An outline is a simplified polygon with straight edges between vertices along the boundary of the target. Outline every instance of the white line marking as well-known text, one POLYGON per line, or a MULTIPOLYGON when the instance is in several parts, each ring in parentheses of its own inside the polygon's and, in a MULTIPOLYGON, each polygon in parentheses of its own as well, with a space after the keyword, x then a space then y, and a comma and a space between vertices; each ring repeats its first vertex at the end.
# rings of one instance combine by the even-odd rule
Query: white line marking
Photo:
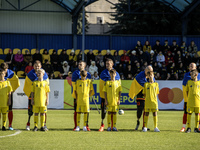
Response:
POLYGON ((17 135, 21 133, 23 131, 17 130, 15 130, 17 131, 13 134, 2 136, 0 136, 0 138, 8 137, 17 135))

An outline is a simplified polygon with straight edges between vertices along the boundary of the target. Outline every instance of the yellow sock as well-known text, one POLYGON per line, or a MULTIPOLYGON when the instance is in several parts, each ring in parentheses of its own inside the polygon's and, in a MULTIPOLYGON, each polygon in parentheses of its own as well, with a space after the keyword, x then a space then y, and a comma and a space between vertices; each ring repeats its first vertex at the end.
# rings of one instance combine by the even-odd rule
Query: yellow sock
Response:
POLYGON ((113 114, 113 127, 117 128, 116 127, 117 115, 118 114, 113 114))
POLYGON ((148 120, 148 116, 144 115, 144 127, 147 127, 148 120))
POLYGON ((44 127, 45 117, 45 115, 41 115, 40 117, 41 127, 44 127))
POLYGON ((191 114, 187 114, 187 127, 190 128, 191 128, 191 114))
POLYGON ((111 127, 111 114, 108 113, 107 117, 107 121, 108 127, 111 127))
POLYGON ((38 116, 35 116, 34 114, 34 126, 38 127, 38 116))
POLYGON ((195 128, 198 128, 199 122, 199 114, 197 115, 195 115, 195 128))
POLYGON ((157 126, 157 116, 153 116, 154 124, 154 128, 158 127, 157 126))
POLYGON ((2 114, 3 118, 3 126, 6 127, 7 117, 6 113, 4 113, 2 114))
POLYGON ((77 113, 77 126, 80 126, 80 119, 81 113, 77 113))
POLYGON ((88 125, 87 124, 87 121, 88 113, 84 113, 84 126, 88 125))

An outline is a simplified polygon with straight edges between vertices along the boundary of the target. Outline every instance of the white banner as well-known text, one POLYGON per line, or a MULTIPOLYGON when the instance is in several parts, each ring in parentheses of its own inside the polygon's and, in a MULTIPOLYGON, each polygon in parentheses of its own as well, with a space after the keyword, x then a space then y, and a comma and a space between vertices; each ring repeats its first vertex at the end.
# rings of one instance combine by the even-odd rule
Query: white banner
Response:
MULTIPOLYGON (((64 81, 62 80, 50 80, 50 88, 49 99, 49 103, 48 108, 61 109, 65 108, 64 107, 64 81)), ((20 79, 20 87, 14 92, 13 97, 13 108, 28 108, 28 98, 23 91, 24 83, 25 80, 24 79, 20 79)))
POLYGON ((169 81, 157 81, 159 85, 159 89, 160 91, 158 97, 158 106, 160 110, 163 109, 170 109, 183 110, 184 102, 182 88, 182 81, 171 81, 167 80, 169 81))

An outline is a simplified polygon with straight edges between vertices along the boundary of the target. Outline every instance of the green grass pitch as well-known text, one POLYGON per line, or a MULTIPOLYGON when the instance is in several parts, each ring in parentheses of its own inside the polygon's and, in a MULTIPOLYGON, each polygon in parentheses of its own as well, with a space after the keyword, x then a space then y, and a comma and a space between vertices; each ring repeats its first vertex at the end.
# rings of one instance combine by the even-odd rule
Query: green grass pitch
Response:
MULTIPOLYGON (((145 133, 140 131, 142 126, 140 126, 139 131, 134 131, 136 123, 136 110, 129 111, 125 111, 125 115, 118 115, 117 126, 119 132, 108 132, 106 131, 102 132, 98 132, 100 125, 101 120, 100 116, 96 110, 92 110, 90 113, 89 123, 91 130, 90 132, 82 132, 84 131, 76 132, 72 131, 74 126, 73 121, 73 110, 48 110, 47 114, 48 116, 47 120, 48 132, 43 132, 39 131, 35 132, 25 130, 27 119, 28 119, 27 110, 14 110, 14 117, 13 126, 14 128, 23 131, 19 134, 14 136, 7 137, 2 137, 2 136, 14 134, 17 131, 0 131, 0 150, 15 149, 38 149, 36 150, 45 149, 47 150, 52 149, 81 149, 90 150, 119 149, 140 149, 138 150, 147 149, 153 149, 151 150, 160 149, 164 149, 168 150, 173 149, 179 150, 183 150, 199 149, 199 142, 200 134, 193 132, 194 122, 194 113, 192 116, 192 133, 180 133, 179 131, 182 126, 182 121, 183 111, 158 111, 158 128, 162 131, 158 133, 153 132, 153 118, 151 113, 149 119, 148 126, 151 130, 145 133)), ((81 125, 81 130, 83 126, 83 116, 82 114, 81 125)), ((33 116, 31 122, 31 129, 33 129, 33 116)), ((106 119, 105 118, 105 125, 107 129, 106 119)))

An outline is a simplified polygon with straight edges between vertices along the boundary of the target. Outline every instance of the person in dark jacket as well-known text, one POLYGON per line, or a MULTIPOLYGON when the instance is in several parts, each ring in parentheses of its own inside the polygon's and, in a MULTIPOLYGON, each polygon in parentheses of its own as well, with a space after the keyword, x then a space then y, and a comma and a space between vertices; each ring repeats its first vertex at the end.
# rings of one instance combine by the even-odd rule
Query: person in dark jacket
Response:
POLYGON ((51 60, 50 58, 51 62, 52 67, 53 66, 54 71, 58 71, 59 70, 58 67, 59 69, 58 63, 59 65, 58 61, 59 63, 59 56, 57 54, 56 50, 53 50, 52 56, 51 54, 50 56, 51 60))
POLYGON ((41 62, 42 62, 42 56, 37 48, 35 55, 34 53, 33 58, 33 65, 35 61, 38 60, 41 62))
POLYGON ((5 62, 9 65, 9 69, 13 70, 11 69, 13 69, 14 55, 12 52, 12 50, 10 49, 8 54, 6 55, 5 62))
POLYGON ((69 57, 66 53, 66 49, 65 51, 64 48, 59 56, 59 63, 62 67, 64 61, 70 62, 69 61, 69 57))
POLYGON ((95 61, 95 54, 94 56, 93 52, 91 48, 90 50, 87 54, 87 65, 90 66, 92 61, 95 61))

